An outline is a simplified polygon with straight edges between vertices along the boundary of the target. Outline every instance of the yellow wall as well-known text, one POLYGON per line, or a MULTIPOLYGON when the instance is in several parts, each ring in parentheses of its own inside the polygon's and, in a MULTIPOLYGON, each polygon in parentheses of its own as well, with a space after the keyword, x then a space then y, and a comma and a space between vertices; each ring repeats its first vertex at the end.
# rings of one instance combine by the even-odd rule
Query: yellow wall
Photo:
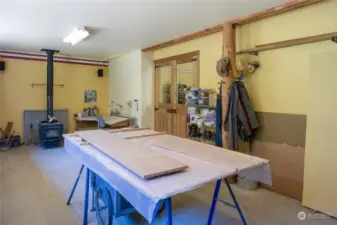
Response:
MULTIPOLYGON (((261 67, 251 76, 247 76, 245 82, 252 100, 252 103, 256 111, 296 114, 306 114, 307 110, 308 80, 308 76, 310 72, 310 56, 318 53, 327 52, 335 48, 337 52, 337 46, 331 41, 317 43, 263 52, 257 57, 248 55, 240 56, 244 61, 251 60, 256 60, 261 63, 261 67)), ((326 3, 322 3, 307 7, 287 13, 254 22, 237 28, 237 50, 245 49, 254 47, 256 45, 319 34, 331 32, 337 32, 337 24, 332 18, 336 18, 337 1, 333 0, 326 3)), ((217 88, 219 79, 215 69, 216 61, 221 57, 222 39, 222 32, 154 51, 153 54, 154 59, 158 59, 193 51, 200 50, 200 86, 203 88, 217 88)))
MULTIPOLYGON (((3 122, 14 121, 14 128, 17 133, 22 135, 23 131, 23 111, 34 109, 46 109, 46 86, 41 86, 31 87, 31 83, 46 83, 46 62, 27 60, 9 59, 5 59, 6 63, 6 71, 1 75, 3 80, 4 103, 1 107, 0 111, 4 111, 3 122)), ((54 109, 68 109, 69 117, 69 131, 74 131, 74 125, 73 114, 82 111, 84 107, 97 105, 101 114, 107 114, 108 108, 108 73, 106 67, 104 73, 105 77, 101 78, 97 78, 97 71, 98 67, 81 65, 58 63, 54 63, 54 84, 64 84, 64 88, 54 87, 54 109), (84 89, 93 90, 97 90, 97 103, 84 103, 84 89)), ((1 87, 1 77, 0 79, 0 89, 1 87)))
POLYGON ((207 89, 216 89, 219 85, 217 83, 221 80, 216 71, 216 62, 221 58, 222 52, 222 34, 223 33, 220 32, 210 35, 183 43, 157 50, 153 52, 153 56, 154 60, 176 55, 190 52, 200 50, 200 87, 207 89))
MULTIPOLYGON (((259 111, 296 114, 307 114, 308 81, 310 72, 310 57, 315 54, 333 51, 337 51, 337 45, 330 41, 317 43, 274 50, 260 53, 259 57, 250 56, 251 59, 257 60, 261 63, 261 67, 252 75, 246 81, 253 103, 255 110, 259 111)), ((337 8, 337 1, 333 0, 326 3, 322 3, 269 18, 245 25, 238 28, 237 37, 237 46, 239 50, 250 48, 256 45, 302 37, 332 32, 337 32, 337 23, 331 18, 336 18, 337 8)))

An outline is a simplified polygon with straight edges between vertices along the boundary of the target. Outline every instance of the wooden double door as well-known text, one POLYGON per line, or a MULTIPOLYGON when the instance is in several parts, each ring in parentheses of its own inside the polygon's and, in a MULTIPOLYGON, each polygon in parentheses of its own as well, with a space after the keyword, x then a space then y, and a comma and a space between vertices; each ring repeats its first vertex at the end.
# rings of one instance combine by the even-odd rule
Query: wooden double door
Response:
POLYGON ((155 130, 162 132, 166 131, 170 134, 182 137, 186 137, 187 128, 186 115, 187 111, 186 103, 185 88, 199 88, 199 52, 192 52, 185 54, 176 56, 155 61, 155 106, 156 104, 155 113, 155 130))

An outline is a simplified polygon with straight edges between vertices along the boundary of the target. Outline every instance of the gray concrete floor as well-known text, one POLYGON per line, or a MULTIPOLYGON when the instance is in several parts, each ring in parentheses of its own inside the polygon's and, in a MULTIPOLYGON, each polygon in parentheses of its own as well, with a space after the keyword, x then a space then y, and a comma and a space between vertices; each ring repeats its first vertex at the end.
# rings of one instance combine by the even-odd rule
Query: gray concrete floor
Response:
MULTIPOLYGON (((36 147, 21 147, 5 152, 0 152, 0 214, 0 225, 80 225, 82 218, 84 183, 84 177, 81 177, 80 182, 73 199, 71 206, 66 206, 65 202, 81 164, 68 155, 63 148, 48 150, 42 150, 36 147)), ((337 220, 326 216, 319 218, 308 218, 304 220, 299 220, 296 215, 302 211, 310 214, 311 210, 303 207, 299 201, 281 195, 264 189, 259 189, 255 191, 245 191, 233 185, 233 189, 243 210, 249 225, 281 225, 285 224, 298 225, 302 224, 315 225, 337 225, 337 220)), ((206 224, 214 188, 214 184, 210 184, 193 191, 173 197, 174 219, 174 225, 185 224, 202 225, 206 224)), ((238 225, 242 224, 236 211, 218 203, 213 225, 238 225)), ((143 218, 137 214, 131 216, 123 217, 116 220, 114 224, 147 224, 143 218)), ((154 224, 165 224, 165 212, 155 220, 154 224)), ((227 191, 223 185, 221 192, 221 198, 230 201, 227 191)), ((94 213, 89 213, 89 225, 97 225, 94 213)))

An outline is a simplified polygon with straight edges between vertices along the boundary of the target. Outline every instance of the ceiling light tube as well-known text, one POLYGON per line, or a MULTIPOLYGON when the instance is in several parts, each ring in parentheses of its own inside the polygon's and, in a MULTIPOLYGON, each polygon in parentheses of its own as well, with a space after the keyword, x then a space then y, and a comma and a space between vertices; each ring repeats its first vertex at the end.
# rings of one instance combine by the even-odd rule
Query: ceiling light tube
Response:
POLYGON ((80 27, 82 28, 77 28, 70 34, 63 39, 64 44, 65 43, 69 43, 73 45, 74 45, 81 41, 89 36, 89 32, 84 28, 86 27, 80 27))

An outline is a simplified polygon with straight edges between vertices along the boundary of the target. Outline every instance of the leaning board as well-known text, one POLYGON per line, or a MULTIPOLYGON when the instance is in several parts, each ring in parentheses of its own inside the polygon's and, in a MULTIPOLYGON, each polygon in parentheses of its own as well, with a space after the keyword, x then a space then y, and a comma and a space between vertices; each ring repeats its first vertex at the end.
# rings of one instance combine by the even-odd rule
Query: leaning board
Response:
POLYGON ((149 179, 160 176, 181 171, 187 168, 188 166, 178 161, 163 155, 157 153, 149 149, 136 144, 123 138, 116 136, 115 135, 102 130, 92 130, 90 131, 84 131, 76 132, 77 135, 84 139, 99 150, 116 161, 121 164, 128 169, 141 177, 145 179, 149 179))

